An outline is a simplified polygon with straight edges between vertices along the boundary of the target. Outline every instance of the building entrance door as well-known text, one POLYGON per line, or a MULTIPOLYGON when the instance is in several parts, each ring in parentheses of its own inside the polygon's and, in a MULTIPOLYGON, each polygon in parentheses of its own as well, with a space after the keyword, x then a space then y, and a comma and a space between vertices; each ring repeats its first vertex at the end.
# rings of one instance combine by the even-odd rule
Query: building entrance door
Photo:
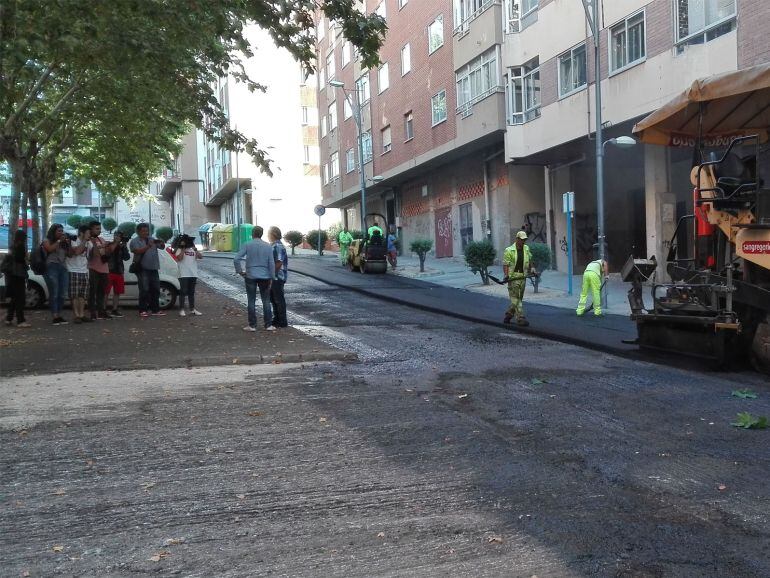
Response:
POLYGON ((436 248, 436 258, 453 257, 453 239, 451 213, 451 208, 443 208, 435 210, 435 226, 436 248))
POLYGON ((466 203, 459 206, 459 221, 461 242, 461 246, 464 251, 468 244, 473 241, 472 203, 466 203))

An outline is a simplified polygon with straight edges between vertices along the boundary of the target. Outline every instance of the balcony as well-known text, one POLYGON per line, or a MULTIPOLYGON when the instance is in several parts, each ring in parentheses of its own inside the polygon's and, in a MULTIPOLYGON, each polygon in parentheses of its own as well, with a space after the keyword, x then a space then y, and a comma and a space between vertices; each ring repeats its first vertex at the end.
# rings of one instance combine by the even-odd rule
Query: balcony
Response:
POLYGON ((205 203, 206 206, 220 206, 233 196, 239 189, 243 190, 251 188, 251 178, 240 178, 230 177, 225 180, 213 193, 210 198, 209 197, 205 203))
POLYGON ((162 172, 162 177, 159 188, 159 196, 165 201, 169 201, 177 191, 179 185, 182 181, 181 176, 171 169, 167 169, 162 172))

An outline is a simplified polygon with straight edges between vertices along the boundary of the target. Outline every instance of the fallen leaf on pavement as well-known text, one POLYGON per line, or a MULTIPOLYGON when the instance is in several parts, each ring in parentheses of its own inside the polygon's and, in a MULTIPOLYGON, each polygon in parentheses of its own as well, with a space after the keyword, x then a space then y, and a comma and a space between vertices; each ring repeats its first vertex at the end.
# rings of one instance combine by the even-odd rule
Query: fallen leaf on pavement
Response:
POLYGON ((236 497, 241 500, 245 499, 245 494, 236 494, 236 497))
POLYGON ((494 543, 501 544, 503 541, 502 537, 498 536, 492 536, 488 537, 488 543, 494 543))
POLYGON ((237 364, 238 362, 238 358, 233 358, 232 362, 233 364, 237 364))
POLYGON ((727 489, 727 486, 723 484, 721 484, 718 486, 718 490, 721 491, 723 491, 727 489))
POLYGON ((66 494, 66 491, 63 489, 57 489, 57 490, 53 492, 53 495, 61 496, 66 494))
POLYGON ((150 561, 158 562, 162 559, 171 555, 171 553, 167 551, 162 551, 154 555, 149 558, 150 561))
POLYGON ((378 538, 385 538, 385 533, 383 532, 379 532, 377 535, 378 538))
POLYGON ((64 548, 64 546, 60 545, 55 545, 52 547, 52 551, 55 552, 62 552, 64 548))
POLYGON ((142 483, 142 488, 146 491, 148 491, 157 484, 154 482, 148 482, 143 484, 142 483))
POLYGON ((258 417, 263 415, 263 412, 259 411, 253 411, 248 413, 248 415, 252 417, 258 417))
POLYGON ((458 396, 459 399, 464 399, 468 397, 468 395, 467 393, 464 393, 459 395, 458 396))
POLYGON ((167 539, 165 543, 167 545, 177 545, 181 544, 185 542, 185 538, 170 538, 172 539, 167 539))
POLYGON ((321 417, 320 419, 319 417, 319 422, 321 422, 322 423, 327 421, 327 418, 325 417, 321 417))

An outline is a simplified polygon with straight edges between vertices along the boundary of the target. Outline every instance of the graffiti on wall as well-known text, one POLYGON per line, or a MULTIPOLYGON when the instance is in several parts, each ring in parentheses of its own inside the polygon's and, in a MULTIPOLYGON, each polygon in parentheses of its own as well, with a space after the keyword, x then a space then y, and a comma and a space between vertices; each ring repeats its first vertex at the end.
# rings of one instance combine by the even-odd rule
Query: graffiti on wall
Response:
MULTIPOLYGON (((586 214, 574 213, 573 233, 574 237, 574 245, 573 250, 576 256, 577 262, 590 262, 593 258, 593 246, 596 242, 597 235, 595 214, 586 214)), ((567 241, 566 236, 563 236, 559 242, 561 250, 566 254, 567 252, 567 241)))
POLYGON ((532 242, 546 243, 547 239, 546 234, 546 217, 544 213, 534 212, 526 213, 523 228, 527 233, 531 243, 532 242))

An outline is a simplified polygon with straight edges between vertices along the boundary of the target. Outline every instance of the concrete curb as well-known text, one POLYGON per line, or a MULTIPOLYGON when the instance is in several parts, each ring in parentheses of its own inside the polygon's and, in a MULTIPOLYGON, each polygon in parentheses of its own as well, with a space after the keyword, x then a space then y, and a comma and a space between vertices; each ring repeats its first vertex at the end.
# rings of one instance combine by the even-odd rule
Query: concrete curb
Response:
MULTIPOLYGON (((357 286, 349 286, 326 279, 319 275, 292 269, 292 273, 299 274, 333 286, 339 287, 382 300, 414 308, 423 311, 444 315, 462 320, 494 327, 505 330, 518 332, 532 336, 577 346, 603 353, 607 353, 634 360, 655 362, 655 358, 648 358, 639 350, 631 350, 598 344, 588 340, 556 334, 535 328, 514 326, 470 316, 445 309, 417 303, 401 298, 389 296, 357 286)), ((458 289, 470 293, 472 292, 466 289, 458 289)), ((418 279, 409 279, 413 281, 422 282, 418 279)), ((667 365, 667 364, 659 360, 660 364, 667 365)))

